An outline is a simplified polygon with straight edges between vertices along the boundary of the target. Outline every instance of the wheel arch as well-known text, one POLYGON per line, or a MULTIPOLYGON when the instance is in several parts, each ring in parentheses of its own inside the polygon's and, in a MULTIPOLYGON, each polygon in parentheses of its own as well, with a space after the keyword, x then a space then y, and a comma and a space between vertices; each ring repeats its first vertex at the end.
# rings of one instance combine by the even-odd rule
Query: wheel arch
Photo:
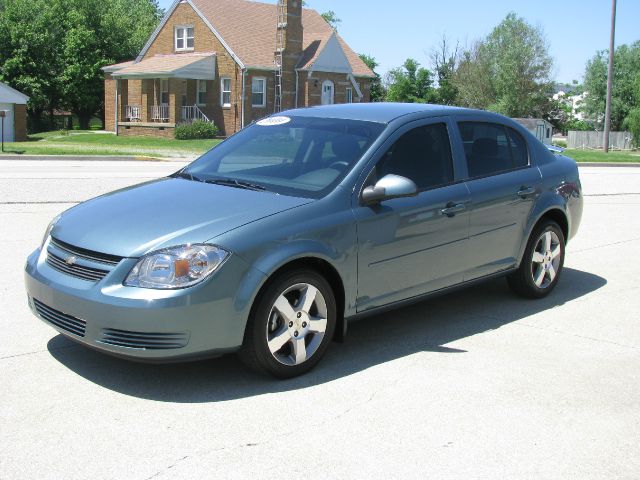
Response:
POLYGON ((550 205, 545 209, 541 211, 536 215, 531 217, 532 219, 529 223, 529 227, 520 250, 518 265, 521 263, 526 247, 533 232, 540 223, 546 220, 551 220, 559 225, 565 238, 565 243, 568 241, 570 230, 568 214, 562 205, 556 204, 558 205, 550 205))
POLYGON ((330 256, 326 252, 310 251, 306 249, 299 250, 307 250, 284 256, 275 258, 263 259, 257 265, 262 274, 261 281, 252 288, 253 292, 250 299, 245 297, 246 301, 250 301, 247 322, 253 312, 257 302, 272 279, 284 272, 297 269, 307 269, 322 275, 328 282, 334 294, 337 314, 334 340, 342 341, 346 333, 346 323, 345 319, 346 299, 347 294, 345 280, 330 256))

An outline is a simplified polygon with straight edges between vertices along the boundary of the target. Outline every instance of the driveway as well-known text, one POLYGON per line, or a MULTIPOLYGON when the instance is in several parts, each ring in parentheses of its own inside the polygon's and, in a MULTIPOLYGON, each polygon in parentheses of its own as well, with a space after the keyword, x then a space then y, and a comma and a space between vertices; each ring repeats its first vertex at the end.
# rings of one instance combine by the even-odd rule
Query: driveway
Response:
POLYGON ((32 316, 27 307, 21 271, 26 257, 38 244, 49 220, 57 213, 88 197, 178 170, 179 163, 0 161, 0 263, 3 267, 0 282, 0 479, 62 478, 77 479, 272 478, 502 478, 567 479, 640 478, 640 244, 640 168, 584 168, 585 212, 579 236, 568 246, 565 271, 555 292, 542 301, 522 301, 511 294, 501 279, 350 325, 347 343, 333 345, 321 365, 306 377, 280 383, 248 372, 233 356, 183 365, 154 366, 129 363, 75 345, 32 316))

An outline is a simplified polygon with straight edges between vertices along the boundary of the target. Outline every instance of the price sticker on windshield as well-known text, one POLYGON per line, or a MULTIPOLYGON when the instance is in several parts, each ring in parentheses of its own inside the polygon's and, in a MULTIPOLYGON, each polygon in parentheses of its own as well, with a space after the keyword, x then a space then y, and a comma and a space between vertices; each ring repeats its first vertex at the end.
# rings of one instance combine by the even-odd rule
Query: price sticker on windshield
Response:
POLYGON ((274 117, 269 117, 261 120, 257 122, 257 125, 262 126, 277 126, 286 124, 291 121, 291 117, 281 116, 272 116, 274 117))

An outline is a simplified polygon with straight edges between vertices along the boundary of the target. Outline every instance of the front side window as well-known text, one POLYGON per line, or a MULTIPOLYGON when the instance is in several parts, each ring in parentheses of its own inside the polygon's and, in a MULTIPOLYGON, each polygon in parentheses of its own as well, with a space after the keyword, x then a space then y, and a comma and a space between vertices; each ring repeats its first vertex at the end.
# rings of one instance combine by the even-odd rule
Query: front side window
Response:
POLYGON ((197 83, 197 91, 198 99, 197 101, 198 105, 206 105, 207 84, 205 80, 198 80, 197 83))
POLYGON ((175 51, 194 50, 194 30, 193 26, 176 26, 175 29, 175 51))
POLYGON ((223 181, 244 182, 279 194, 311 198, 321 198, 334 188, 349 172, 385 128, 385 124, 353 120, 315 118, 311 117, 285 117, 285 122, 275 125, 259 122, 244 129, 207 153, 184 170, 182 174, 188 179, 212 183, 223 181))
POLYGON ((518 133, 511 129, 502 125, 482 122, 459 122, 459 127, 464 147, 469 176, 473 178, 492 175, 522 167, 528 165, 528 155, 525 141, 518 133))
POLYGON ((252 78, 252 107, 266 107, 266 78, 252 78))
POLYGON ((224 107, 231 107, 231 78, 221 78, 221 105, 224 107))
POLYGON ((389 174, 394 174, 411 179, 417 186, 419 190, 434 188, 453 182, 454 178, 453 162, 449 137, 447 128, 444 123, 439 123, 416 128, 406 133, 396 141, 381 159, 376 168, 377 179, 389 174))

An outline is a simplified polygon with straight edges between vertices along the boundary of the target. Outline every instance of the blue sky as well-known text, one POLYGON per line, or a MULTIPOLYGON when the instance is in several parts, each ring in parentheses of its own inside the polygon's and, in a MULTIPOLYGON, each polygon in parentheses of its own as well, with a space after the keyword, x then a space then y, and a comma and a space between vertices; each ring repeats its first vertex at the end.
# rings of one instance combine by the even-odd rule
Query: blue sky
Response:
MULTIPOLYGON (((371 0, 307 0, 308 6, 322 12, 333 9, 342 20, 339 31, 355 51, 373 55, 381 65, 378 70, 383 74, 390 69, 402 64, 406 58, 411 57, 427 67, 429 62, 429 53, 444 33, 452 40, 458 39, 463 46, 489 33, 493 27, 499 23, 509 11, 514 11, 531 23, 542 27, 548 38, 551 53, 555 61, 555 79, 562 82, 570 82, 574 79, 582 80, 586 61, 597 51, 608 48, 611 2, 607 0, 569 0, 565 1, 537 0, 493 0, 486 2, 475 0, 453 0, 445 1, 423 0, 397 0, 393 1, 371 0)), ((618 15, 616 35, 616 45, 640 40, 640 0, 618 0, 618 15)), ((173 0, 160 0, 161 7, 167 8, 173 0)))

